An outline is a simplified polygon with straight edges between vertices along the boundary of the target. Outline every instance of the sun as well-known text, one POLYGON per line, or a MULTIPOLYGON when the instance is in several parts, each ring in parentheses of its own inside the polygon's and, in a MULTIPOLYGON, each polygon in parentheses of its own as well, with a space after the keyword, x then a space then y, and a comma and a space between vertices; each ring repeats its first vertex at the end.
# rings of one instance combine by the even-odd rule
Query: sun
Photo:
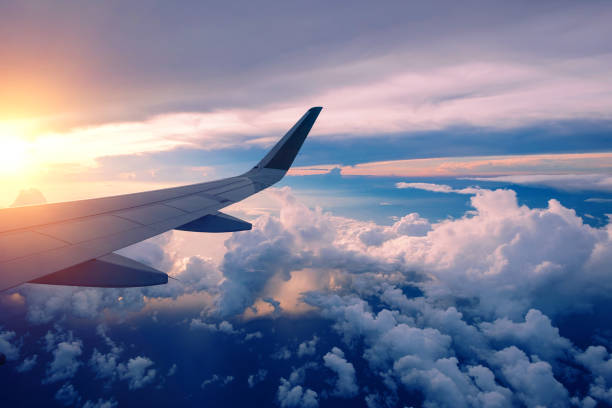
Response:
POLYGON ((28 143, 20 137, 8 135, 0 133, 0 174, 5 174, 5 175, 18 173, 26 169, 26 164, 28 157, 28 143))

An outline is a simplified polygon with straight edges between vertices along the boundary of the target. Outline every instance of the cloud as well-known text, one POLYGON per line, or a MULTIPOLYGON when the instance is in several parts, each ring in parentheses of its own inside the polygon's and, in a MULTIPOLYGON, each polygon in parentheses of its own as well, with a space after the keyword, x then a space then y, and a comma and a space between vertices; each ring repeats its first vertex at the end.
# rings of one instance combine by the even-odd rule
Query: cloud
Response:
POLYGON ((340 170, 343 166, 339 164, 325 164, 327 165, 303 166, 293 166, 288 170, 288 175, 293 176, 302 176, 317 175, 328 174, 337 169, 340 170))
POLYGON ((95 348, 94 349, 88 363, 89 365, 95 373, 95 378, 108 380, 110 382, 114 381, 118 376, 118 368, 120 355, 123 351, 123 348, 117 345, 107 334, 107 327, 101 324, 96 327, 97 333, 104 341, 110 349, 109 353, 103 354, 95 348))
POLYGON ((432 298, 477 299, 477 312, 492 316, 520 318, 531 308, 536 308, 547 314, 571 310, 583 310, 598 297, 608 298, 605 288, 593 282, 606 282, 605 273, 611 240, 606 228, 594 228, 584 224, 578 216, 555 200, 550 200, 547 208, 533 209, 518 205, 514 191, 481 189, 470 198, 474 211, 461 219, 448 220, 432 225, 416 215, 409 216, 388 227, 341 218, 308 209, 283 193, 277 194, 282 203, 280 218, 263 217, 256 221, 254 231, 233 235, 227 244, 228 250, 221 268, 227 280, 222 285, 222 295, 218 304, 221 311, 239 313, 261 296, 279 298, 279 294, 270 291, 283 289, 284 282, 291 282, 300 269, 309 268, 308 276, 315 289, 330 288, 331 279, 351 285, 375 272, 390 276, 398 273, 406 279, 420 279, 418 273, 431 277, 418 284, 432 298), (273 284, 278 278, 281 284, 273 284))
MULTIPOLYGON (((606 400, 610 386, 605 369, 609 356, 606 349, 581 349, 559 332, 557 319, 568 313, 586 313, 597 303, 610 301, 610 289, 606 284, 612 253, 610 226, 595 228, 584 224, 574 211, 551 199, 544 209, 519 205, 514 191, 481 189, 469 198, 473 209, 463 217, 432 223, 413 213, 388 226, 341 217, 304 206, 285 189, 272 192, 281 205, 279 215, 264 215, 255 220, 255 230, 234 234, 226 241, 226 251, 217 269, 224 275, 220 282, 193 292, 199 295, 212 292, 216 301, 197 318, 186 320, 193 328, 245 335, 246 331, 218 315, 243 314, 264 302, 274 300, 282 310, 275 317, 306 310, 330 321, 343 343, 340 347, 356 348, 366 365, 354 365, 354 377, 350 375, 349 363, 339 351, 328 353, 323 361, 336 372, 328 381, 337 393, 352 395, 349 379, 373 376, 385 388, 366 391, 369 404, 398 401, 400 390, 420 393, 427 404, 462 406, 500 406, 581 403, 606 400), (575 367, 584 367, 585 386, 579 388, 574 378, 575 367), (291 309, 300 303, 305 303, 308 309, 291 309), (534 390, 532 384, 546 386, 544 391, 534 390), (206 321, 209 313, 214 315, 214 324, 206 321)), ((110 351, 104 354, 95 350, 89 365, 104 378, 130 380, 125 374, 130 362, 120 362, 121 346, 110 339, 104 326, 97 327, 98 333, 110 351)), ((276 397, 281 405, 294 406, 317 403, 319 396, 303 382, 310 365, 297 368, 281 381, 276 397)), ((316 353, 315 337, 297 345, 296 354, 281 342, 272 358, 287 359, 316 353)), ((144 248, 158 261, 178 265, 166 240, 144 248)), ((71 333, 57 329, 48 331, 44 341, 52 351, 61 343, 77 342, 71 333)), ((193 289, 179 286, 164 292, 135 291, 134 300, 144 295, 169 300, 193 289)), ((153 365, 149 358, 140 357, 146 366, 139 377, 146 378, 153 365)), ((74 301, 61 301, 60 312, 76 306, 74 301)))
POLYGON ((227 321, 223 321, 218 324, 210 323, 206 323, 200 319, 195 318, 190 321, 190 329, 195 330, 199 329, 203 329, 215 332, 221 332, 227 334, 236 334, 240 332, 234 329, 233 325, 227 321))
MULTIPOLYGON (((564 406, 568 405, 569 395, 565 388, 555 377, 551 365, 534 357, 533 362, 516 346, 505 348, 501 345, 482 340, 491 333, 481 332, 479 327, 470 325, 455 311, 441 318, 444 310, 424 302, 420 298, 412 299, 404 298, 405 307, 401 314, 385 309, 375 314, 364 301, 351 296, 340 297, 335 294, 309 294, 309 301, 319 304, 323 315, 334 319, 334 326, 339 333, 350 336, 345 338, 346 344, 355 344, 352 339, 363 339, 366 346, 364 357, 373 371, 383 378, 392 392, 399 383, 409 390, 422 392, 425 398, 425 404, 441 406, 515 406, 515 398, 527 405, 564 406), (500 385, 500 376, 509 386, 500 385), (459 321, 465 327, 460 330, 459 321)), ((572 347, 569 341, 561 338, 555 330, 545 329, 543 334, 528 328, 537 324, 545 326, 551 322, 533 310, 517 330, 521 332, 518 337, 534 336, 528 340, 543 351, 549 343, 537 344, 540 339, 551 336, 563 347, 572 347)), ((553 352, 540 353, 547 358, 559 357, 553 352)), ((376 400, 377 396, 370 396, 370 401, 376 400)))
POLYGON ((42 380, 44 384, 51 383, 72 378, 82 364, 78 359, 81 356, 83 344, 80 340, 75 340, 70 342, 64 341, 59 343, 53 352, 53 359, 49 364, 46 373, 47 376, 42 380))
POLYGON ((428 183, 415 183, 397 182, 396 187, 400 189, 411 188, 419 189, 427 191, 447 193, 454 192, 458 192, 461 190, 456 190, 451 187, 447 185, 436 184, 428 183))
POLYGON ((527 303, 554 313, 561 311, 567 306, 577 310, 591 302, 594 296, 608 297, 591 282, 605 281, 602 274, 609 245, 608 230, 589 227, 571 210, 564 208, 557 200, 550 200, 547 209, 531 209, 517 204, 515 192, 508 190, 482 190, 470 200, 475 209, 474 216, 455 220, 447 220, 433 226, 425 237, 400 237, 384 242, 376 252, 381 257, 401 257, 416 270, 426 271, 436 279, 420 286, 432 297, 451 296, 455 298, 477 298, 480 312, 496 313, 501 316, 518 315, 527 311, 527 303), (577 296, 571 305, 567 305, 561 292, 577 296), (589 294, 582 292, 576 287, 588 288, 589 294), (581 244, 568 246, 568 239, 581 244), (550 293, 550 285, 554 285, 557 289, 550 293), (552 240, 549 230, 556 230, 552 240))
POLYGON ((138 290, 122 289, 102 289, 69 287, 42 285, 27 285, 19 287, 19 293, 26 297, 27 307, 27 320, 34 324, 45 324, 66 313, 83 318, 94 318, 98 316, 106 309, 112 309, 118 311, 136 311, 141 309, 145 306, 143 292, 138 290))
POLYGON ((521 185, 527 185, 544 186, 567 191, 595 191, 612 192, 612 176, 609 175, 609 169, 601 169, 608 172, 601 174, 532 174, 518 175, 502 176, 482 178, 471 178, 474 180, 499 182, 503 182, 521 185))
POLYGON ((96 328, 96 333, 104 340, 105 344, 111 348, 111 352, 118 354, 122 352, 123 348, 119 346, 109 337, 108 332, 108 326, 104 324, 99 324, 96 328))
POLYGON ((389 394, 373 393, 365 396, 364 398, 367 408, 372 408, 389 407, 397 405, 399 403, 399 399, 397 396, 389 394))
POLYGON ((117 371, 118 365, 118 353, 110 353, 104 354, 100 352, 95 348, 89 361, 90 367, 94 370, 96 378, 107 379, 112 382, 116 377, 118 375, 117 371))
POLYGON ((231 334, 235 333, 235 331, 232 324, 226 321, 222 321, 218 326, 218 330, 222 332, 227 334, 231 334))
POLYGON ((223 277, 217 266, 211 260, 198 256, 193 256, 180 259, 173 267, 178 270, 174 277, 180 281, 181 285, 193 291, 214 290, 219 284, 222 281, 223 277))
POLYGON ((364 355, 371 363, 373 366, 384 367, 389 363, 409 356, 421 360, 436 360, 447 356, 449 351, 452 339, 450 336, 442 334, 437 329, 427 328, 422 329, 410 326, 406 324, 397 324, 388 330, 370 337, 370 341, 372 341, 372 347, 366 351, 364 355))
MULTIPOLYGON (((530 365, 544 360, 550 367, 552 377, 569 390, 572 384, 555 367, 567 368, 559 357, 570 359, 574 346, 561 336, 553 323, 555 314, 573 310, 586 310, 578 302, 593 302, 593 290, 605 297, 604 291, 590 282, 609 265, 609 227, 595 228, 585 226, 573 212, 552 201, 547 208, 533 209, 517 205, 515 195, 509 190, 492 191, 484 189, 471 199, 475 211, 463 218, 432 224, 415 215, 388 227, 344 218, 306 208, 283 191, 276 194, 283 207, 279 216, 268 216, 277 228, 290 239, 286 252, 299 254, 308 266, 308 275, 318 283, 314 290, 302 290, 301 295, 324 316, 333 319, 334 327, 349 346, 364 343, 363 354, 371 373, 384 380, 392 395, 392 386, 425 391, 424 400, 444 405, 443 396, 474 404, 516 404, 526 385, 506 382, 499 362, 490 357, 499 351, 514 346, 527 356, 530 365), (517 283, 513 270, 508 271, 508 283, 501 283, 505 290, 495 295, 494 304, 508 303, 508 310, 491 310, 485 299, 501 285, 495 280, 487 284, 490 274, 472 276, 460 268, 469 269, 471 274, 491 268, 495 263, 473 252, 484 245, 481 254, 501 246, 508 266, 539 264, 540 257, 568 268, 566 279, 573 292, 550 301, 552 308, 535 310, 536 304, 549 294, 530 296, 521 285, 550 287, 550 283, 542 279, 542 270, 528 270, 517 283), (518 236, 523 240, 531 234, 542 236, 554 230, 587 248, 580 263, 586 270, 566 266, 577 257, 551 235, 545 241, 553 240, 550 247, 539 244, 540 252, 530 253, 533 243, 510 252, 518 236), (445 275, 456 268, 460 278, 483 286, 469 297, 447 286, 456 283, 445 275), (417 285, 423 292, 406 296, 406 285, 417 285), (419 225, 420 231, 403 234, 401 226, 419 225), (433 278, 420 280, 408 271, 416 269, 433 278), (383 231, 379 239, 365 239, 370 231, 383 231), (590 292, 585 294, 576 285, 580 280, 590 292), (431 252, 444 256, 427 259, 431 252), (418 348, 420 338, 427 345, 418 348)), ((601 400, 609 388, 592 374, 590 398, 601 400)), ((255 295, 262 298, 280 298, 269 283, 276 278, 274 274, 255 295)), ((296 369, 289 378, 290 390, 299 385, 304 395, 303 373, 296 369)), ((69 339, 69 333, 51 332, 52 344, 69 339)), ((506 370, 547 370, 525 364, 515 368, 508 362, 506 370)), ((97 330, 110 349, 114 344, 101 325, 97 330)), ((221 324, 206 323, 218 331, 221 324)), ((243 249, 234 241, 236 254, 243 249)), ((246 238, 241 245, 253 245, 246 238)), ((588 397, 580 393, 581 400, 588 397)))
POLYGON ((283 309, 280 302, 270 297, 266 297, 261 299, 262 301, 263 302, 271 306, 273 310, 272 311, 271 315, 273 316, 277 316, 281 314, 283 310, 283 309))
MULTIPOLYGON (((330 90, 323 96, 330 111, 321 122, 321 132, 326 133, 336 133, 359 134, 379 132, 400 132, 409 129, 439 129, 454 125, 467 125, 498 128, 514 127, 540 121, 545 118, 555 120, 582 117, 602 118, 609 117, 604 107, 607 97, 599 94, 596 81, 579 79, 577 74, 548 67, 504 61, 451 64, 427 70, 411 69, 367 83, 349 85, 330 90), (581 100, 581 104, 560 102, 560 94, 567 91, 581 100), (594 110, 587 113, 582 110, 585 105, 594 110), (503 78, 498 77, 499 72, 504 72, 503 78), (539 85, 531 81, 543 80, 539 85)), ((609 86, 609 81, 604 80, 604 71, 598 68, 597 77, 609 86)))
POLYGON ((425 236, 431 229, 431 225, 429 221, 421 217, 416 213, 411 213, 402 217, 390 226, 384 226, 372 225, 362 229, 358 234, 359 240, 364 244, 370 246, 378 246, 387 241, 402 236, 425 236))
POLYGON ((280 217, 263 216, 256 220, 254 230, 232 235, 226 243, 227 252, 220 267, 226 279, 221 285, 221 295, 217 303, 218 313, 231 314, 241 313, 260 299, 273 298, 280 302, 282 309, 287 311, 300 310, 299 298, 304 290, 325 287, 334 271, 349 270, 355 274, 379 268, 383 271, 394 271, 403 268, 393 259, 380 258, 362 250, 363 246, 355 245, 353 238, 363 232, 363 240, 380 241, 379 235, 395 237, 406 234, 422 234, 428 227, 428 222, 415 215, 409 216, 389 228, 370 233, 374 225, 362 223, 324 213, 319 209, 313 211, 295 200, 286 189, 271 193, 282 203, 280 217))
MULTIPOLYGON (((452 313, 443 318, 439 318, 440 309, 428 307, 425 303, 415 301, 414 306, 421 309, 399 313, 386 308, 375 314, 366 302, 353 296, 342 296, 311 293, 307 300, 319 305, 324 316, 335 319, 334 327, 344 336, 348 346, 362 339, 366 346, 363 356, 369 364, 372 372, 377 373, 393 393, 400 384, 409 390, 424 393, 425 405, 450 406, 511 406, 512 391, 496 384, 494 372, 484 366, 460 366, 459 360, 453 356, 455 351, 470 350, 466 356, 469 362, 477 356, 467 345, 474 343, 487 349, 486 343, 478 342, 478 329, 467 325, 457 313, 452 313), (473 330, 458 330, 458 321, 473 330), (416 318, 421 314, 430 316, 418 322, 416 318)), ((381 396, 371 395, 365 398, 373 405, 381 396)))
POLYGON ((275 352, 270 356, 272 359, 281 360, 287 360, 291 358, 292 354, 290 350, 285 346, 284 346, 275 352))
POLYGON ((498 385, 493 381, 486 382, 481 380, 483 375, 492 373, 487 369, 480 366, 476 368, 481 370, 479 377, 472 370, 473 378, 468 373, 461 371, 458 365, 458 361, 455 357, 442 358, 432 362, 414 360, 413 358, 407 356, 399 359, 394 365, 394 371, 400 378, 401 383, 409 389, 414 390, 422 390, 426 397, 426 403, 442 406, 468 406, 472 404, 479 406, 510 406, 510 400, 511 392, 507 389, 498 385), (472 382, 475 378, 477 382, 472 382))
POLYGON ((498 319, 490 323, 486 322, 481 323, 480 327, 483 332, 488 338, 501 345, 515 345, 545 360, 550 361, 566 357, 572 350, 572 345, 569 340, 560 336, 558 328, 552 326, 550 319, 538 310, 530 309, 525 316, 525 321, 521 323, 516 323, 506 318, 498 319))
POLYGON ((200 319, 192 319, 190 326, 191 329, 204 329, 212 331, 216 331, 218 330, 218 326, 216 324, 212 323, 206 323, 204 322, 200 319))
POLYGON ((268 373, 268 371, 264 369, 258 369, 257 373, 249 375, 248 380, 248 384, 249 388, 253 388, 257 383, 264 381, 268 373))
POLYGON ((146 357, 139 356, 130 359, 126 364, 120 364, 116 367, 119 374, 119 378, 127 380, 129 383, 129 389, 139 389, 153 382, 156 376, 156 369, 150 367, 154 365, 153 361, 146 357))
POLYGON ((586 202, 603 203, 607 203, 612 202, 612 199, 600 198, 589 198, 584 201, 586 202))
POLYGON ((11 361, 16 360, 19 356, 19 351, 20 347, 12 343, 16 337, 16 333, 13 331, 0 331, 0 352, 6 356, 7 360, 11 361))
POLYGON ((21 364, 17 366, 16 370, 21 373, 27 372, 29 371, 36 365, 38 356, 39 355, 35 354, 25 359, 24 359, 21 364))
POLYGON ((55 399, 65 406, 72 406, 77 405, 81 398, 77 391, 75 389, 73 385, 69 383, 65 383, 56 393, 54 397, 55 399))
POLYGON ((446 185, 427 183, 413 183, 400 182, 396 183, 396 188, 403 189, 410 188, 423 190, 427 191, 445 193, 470 194, 478 194, 480 190, 479 188, 472 187, 460 189, 454 189, 450 186, 446 185))
MULTIPOLYGON (((442 129, 459 126, 505 129, 529 125, 544 121, 559 121, 576 119, 609 120, 610 97, 603 90, 612 86, 601 64, 609 62, 607 56, 578 62, 571 68, 527 62, 496 61, 452 62, 444 66, 408 69, 387 74, 379 78, 320 89, 309 95, 297 95, 280 103, 250 107, 235 106, 204 111, 177 111, 158 114, 138 120, 114 121, 71 128, 67 130, 41 133, 31 140, 30 150, 36 161, 46 164, 68 163, 91 164, 99 157, 161 151, 182 147, 206 149, 252 146, 267 146, 302 114, 306 107, 323 103, 327 109, 319 121, 314 138, 324 134, 351 138, 386 133, 404 134, 408 132, 442 129)), ((339 70, 350 70, 351 66, 340 66, 339 70)))
POLYGON ((576 355, 576 360, 590 371, 594 381, 590 385, 589 393, 594 398, 598 400, 604 401, 609 404, 612 403, 612 358, 604 346, 589 346, 585 351, 576 355))
MULTIPOLYGON (((516 266, 533 264, 524 260, 534 256, 521 245, 521 251, 507 251, 505 255, 515 254, 499 266, 513 268, 508 277, 515 286, 506 285, 503 292, 492 294, 501 283, 486 281, 497 273, 488 269, 487 274, 471 276, 479 269, 473 259, 457 264, 464 256, 471 256, 480 245, 503 245, 504 251, 517 244, 517 236, 524 239, 542 229, 542 233, 552 227, 563 230, 562 235, 577 235, 576 242, 590 241, 587 246, 570 256, 560 240, 545 248, 540 244, 531 245, 549 253, 537 252, 557 265, 574 265, 576 254, 584 252, 579 265, 587 270, 579 272, 572 266, 566 272, 572 284, 590 288, 590 295, 583 295, 581 290, 572 291, 572 304, 564 304, 565 295, 541 303, 554 313, 565 312, 568 307, 582 308, 575 300, 592 301, 591 275, 594 283, 605 269, 599 269, 609 248, 607 228, 597 229, 587 226, 571 211, 551 200, 547 209, 535 210, 517 206, 514 192, 482 190, 471 199, 476 210, 473 216, 434 224, 425 236, 391 236, 373 246, 372 242, 352 239, 352 243, 360 243, 369 254, 389 258, 399 253, 409 263, 433 274, 435 279, 417 283, 424 291, 424 297, 410 299, 404 295, 390 276, 353 273, 353 279, 341 282, 353 291, 354 295, 338 295, 331 287, 305 294, 305 301, 318 308, 323 316, 334 319, 334 326, 349 345, 362 338, 366 345, 364 356, 374 371, 383 373, 391 367, 393 375, 384 381, 398 382, 408 388, 423 390, 427 402, 461 407, 461 400, 466 404, 512 406, 515 397, 529 405, 568 401, 569 394, 553 373, 552 364, 571 357, 575 350, 570 341, 561 337, 549 318, 540 311, 525 309, 525 304, 534 305, 542 300, 540 295, 526 299, 524 287, 516 284, 516 266), (487 320, 496 315, 503 317, 473 325, 454 307, 446 308, 438 306, 454 299, 471 299, 459 291, 442 289, 449 282, 448 269, 458 268, 457 274, 466 285, 483 285, 472 293, 476 300, 456 304, 472 316, 487 320), (374 314, 368 303, 358 296, 379 298, 395 310, 383 309, 374 314), (547 393, 533 393, 525 382, 519 380, 520 375, 549 386, 547 393), (438 244, 441 257, 427 261, 427 252, 438 244), (518 230, 506 235, 502 231, 509 219, 518 230), (511 388, 497 385, 496 375, 506 376, 511 388), (519 347, 524 349, 546 361, 529 360, 519 347), (526 313, 521 320, 511 321, 507 314, 526 313), (491 238, 506 236, 500 244, 491 238), (506 301, 508 308, 495 309, 506 301), (486 298, 494 295, 491 300, 492 310, 486 298), (553 253, 562 258, 554 262, 553 253), (457 251, 448 259, 449 251, 457 251), (515 356, 511 359, 506 355, 512 352, 515 356), (477 360, 479 365, 467 365, 477 360)), ((537 268, 523 277, 533 286, 549 290, 549 284, 542 280, 545 269, 537 268)), ((494 258, 485 262, 486 268, 495 267, 494 258)), ((595 394, 604 388, 594 385, 595 394)))
POLYGON ((230 375, 224 377, 217 374, 214 374, 212 377, 202 382, 201 387, 203 389, 212 384, 219 384, 220 387, 225 386, 234 381, 235 377, 230 375))
POLYGON ((325 17, 314 12, 323 2, 311 8, 295 3, 279 9, 271 2, 255 7, 247 2, 239 3, 249 17, 235 16, 226 5, 204 6, 192 1, 185 10, 174 10, 163 4, 144 17, 136 6, 126 6, 123 16, 112 19, 118 36, 101 41, 108 26, 90 17, 110 13, 105 3, 86 10, 73 10, 67 5, 52 6, 46 3, 34 10, 5 5, 2 12, 7 31, 15 33, 2 56, 24 69, 4 72, 8 83, 5 111, 71 123, 108 117, 138 117, 150 112, 204 109, 232 106, 278 105, 318 100, 338 107, 353 107, 351 119, 385 114, 391 125, 402 119, 401 114, 417 119, 420 112, 425 123, 440 121, 446 117, 487 116, 506 106, 506 117, 528 120, 546 113, 560 115, 571 108, 595 115, 608 95, 605 90, 609 46, 602 39, 609 37, 607 5, 596 3, 580 6, 560 4, 553 10, 540 6, 522 10, 519 5, 478 3, 473 7, 463 7, 444 1, 443 13, 436 5, 391 3, 384 12, 371 7, 371 3, 359 1, 348 6, 341 4, 329 6, 325 17), (48 34, 59 40, 63 47, 41 50, 34 41, 48 34), (69 69, 61 68, 61 61, 78 59, 83 62, 69 69), (268 28, 255 39, 252 35, 253 25, 268 28), (88 28, 79 27, 74 21, 92 20, 88 28), (232 35, 227 35, 226 27, 232 24, 232 35), (9 18, 18 12, 23 19, 9 18), (225 37, 222 48, 217 40, 225 37), (24 92, 31 87, 39 92, 24 92))
POLYGON ((68 342, 72 342, 76 340, 73 333, 71 330, 67 331, 62 327, 58 324, 53 325, 53 330, 49 329, 41 340, 44 340, 44 347, 45 351, 50 352, 54 350, 58 343, 63 341, 68 342))
MULTIPOLYGON (((210 174, 211 168, 192 165, 169 166, 162 158, 146 164, 140 156, 161 152, 197 152, 224 149, 268 148, 297 120, 307 107, 324 102, 326 109, 316 125, 312 138, 342 139, 390 134, 395 138, 413 139, 421 136, 418 132, 460 128, 478 129, 473 133, 487 132, 486 139, 508 138, 490 130, 522 128, 541 123, 572 121, 601 122, 604 130, 611 118, 607 109, 610 104, 609 93, 601 92, 602 86, 610 88, 609 74, 599 64, 609 65, 608 57, 598 56, 605 61, 569 61, 593 73, 587 76, 579 67, 561 68, 556 65, 544 66, 538 62, 520 63, 505 61, 454 62, 435 68, 414 66, 363 81, 355 79, 353 83, 333 86, 266 105, 247 107, 238 104, 199 111, 172 110, 143 117, 140 113, 122 120, 85 123, 54 131, 41 131, 27 138, 32 165, 28 173, 37 185, 58 185, 58 180, 79 182, 135 180, 143 182, 178 181, 191 180, 205 173, 210 174), (109 162, 129 162, 131 166, 112 166, 109 162), (502 76, 491 72, 505 72, 502 76)), ((597 170, 599 163, 609 169, 609 157, 587 154, 549 155, 440 159, 362 163, 351 166, 340 166, 333 162, 295 168, 290 171, 293 175, 325 174, 339 167, 343 175, 446 176, 490 176, 541 171, 545 173, 597 170), (587 163, 591 157, 598 163, 587 163)), ((377 64, 388 65, 398 54, 392 53, 377 64)), ((331 71, 352 70, 354 66, 334 67, 331 71)), ((541 136, 542 144, 548 144, 547 136, 541 136)))
MULTIPOLYGON (((603 378, 597 377, 594 382, 590 387, 589 393, 596 399, 604 402, 610 404, 612 403, 612 387, 608 386, 603 378)), ((590 401, 594 401, 589 395, 590 401)), ((594 402, 592 406, 595 406, 594 402)))
POLYGON ((39 190, 32 188, 28 189, 20 190, 19 194, 15 200, 11 205, 11 207, 16 207, 21 206, 43 204, 47 202, 44 196, 39 190))
MULTIPOLYGON (((588 183, 587 187, 595 189, 606 189, 609 183, 608 176, 611 169, 610 162, 612 152, 596 153, 533 154, 513 155, 420 158, 360 163, 353 165, 324 165, 296 167, 291 169, 294 175, 326 174, 336 169, 344 176, 416 177, 464 177, 476 180, 504 182, 514 182, 518 184, 538 184, 573 190, 587 188, 579 184, 581 180, 588 183)), ((435 191, 444 192, 444 188, 438 187, 435 191)))
POLYGON ((284 378, 281 378, 277 393, 277 398, 279 403, 282 408, 291 408, 295 407, 304 408, 314 408, 318 407, 318 394, 314 391, 310 389, 305 389, 300 385, 296 385, 292 386, 292 384, 284 378))
POLYGON ((345 398, 350 398, 356 396, 359 390, 356 381, 354 366, 345 359, 343 351, 337 347, 333 347, 332 350, 323 356, 325 366, 335 372, 338 376, 332 395, 334 395, 345 398))
POLYGON ((247 341, 255 339, 259 339, 263 338, 263 336, 262 332, 258 331, 255 332, 249 333, 248 332, 245 336, 244 340, 247 341))
MULTIPOLYGON (((157 375, 157 370, 153 368, 154 362, 149 358, 145 356, 138 356, 131 358, 125 362, 121 362, 121 355, 124 351, 124 347, 117 344, 107 335, 107 326, 101 324, 97 326, 97 332, 104 342, 110 349, 108 353, 102 353, 95 347, 93 351, 88 363, 90 367, 95 373, 95 378, 106 380, 108 385, 118 379, 127 381, 130 390, 140 389, 152 383, 155 379, 157 375)), ((173 375, 176 370, 176 364, 169 369, 168 376, 173 375)))
POLYGON ((307 341, 305 341, 299 344, 297 352, 297 356, 300 357, 307 356, 311 356, 315 354, 316 352, 316 346, 319 340, 319 339, 315 334, 312 339, 307 341))
POLYGON ((490 369, 481 365, 468 367, 468 374, 478 389, 477 400, 479 405, 486 407, 500 407, 511 406, 512 396, 512 392, 507 388, 500 385, 496 382, 495 375, 490 369))
POLYGON ((222 266, 222 270, 226 280, 221 287, 223 295, 219 301, 219 308, 231 314, 238 313, 254 303, 258 295, 262 293, 267 283, 274 275, 279 274, 286 278, 292 268, 299 268, 300 263, 299 254, 289 254, 289 247, 292 236, 282 231, 282 227, 274 220, 267 217, 258 222, 253 234, 233 235, 231 239, 226 242, 227 251, 222 266), (269 261, 273 259, 277 261, 273 264, 269 261))
POLYGON ((610 355, 604 346, 589 346, 584 352, 576 356, 576 360, 586 367, 595 375, 603 378, 608 382, 612 382, 612 360, 610 355))
POLYGON ((101 398, 96 401, 89 400, 84 403, 83 408, 114 408, 118 407, 118 402, 113 399, 108 400, 104 400, 101 398))
POLYGON ((492 358, 493 364, 498 365, 504 378, 514 389, 518 398, 528 407, 549 406, 567 406, 568 393, 564 386, 555 379, 553 375, 551 365, 543 361, 532 361, 526 356, 524 352, 513 346, 511 346, 495 353, 492 358))
MULTIPOLYGON (((174 258, 168 255, 174 238, 146 242, 138 251, 154 264, 167 266, 177 276, 194 273, 195 279, 186 279, 185 283, 156 288, 125 290, 107 290, 26 286, 17 290, 26 296, 29 320, 43 322, 63 313, 70 312, 78 316, 98 317, 101 312, 137 311, 158 299, 176 299, 184 293, 207 294, 213 298, 212 310, 222 316, 237 314, 265 299, 273 298, 285 312, 305 310, 300 298, 304 292, 346 286, 355 288, 380 273, 383 280, 414 280, 432 298, 478 299, 478 312, 500 317, 521 318, 532 307, 546 314, 570 310, 585 310, 598 297, 607 297, 604 275, 610 258, 610 239, 606 227, 597 229, 584 224, 572 211, 552 199, 546 209, 532 209, 518 205, 514 191, 481 189, 470 200, 475 210, 462 218, 433 224, 415 214, 408 214, 389 227, 335 216, 308 208, 294 199, 286 189, 270 193, 281 204, 280 217, 267 215, 258 218, 252 231, 233 234, 226 242, 226 252, 218 267, 200 258, 174 258), (202 286, 212 271, 219 276, 202 286)), ((216 330, 220 328, 198 317, 192 321, 192 327, 200 326, 216 330)), ((223 327, 231 332, 227 322, 223 327)))

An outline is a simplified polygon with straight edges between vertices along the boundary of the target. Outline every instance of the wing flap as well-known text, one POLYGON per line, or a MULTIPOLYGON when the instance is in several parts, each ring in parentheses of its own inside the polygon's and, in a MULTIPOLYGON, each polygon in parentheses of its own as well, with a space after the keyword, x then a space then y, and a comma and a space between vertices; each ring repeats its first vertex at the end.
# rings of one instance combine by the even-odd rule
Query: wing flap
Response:
POLYGON ((154 204, 152 205, 144 206, 121 211, 114 214, 119 217, 144 225, 148 225, 171 218, 180 216, 185 214, 184 211, 161 204, 154 204))
POLYGON ((217 196, 222 199, 228 201, 237 202, 255 193, 256 192, 255 187, 252 182, 247 185, 241 186, 232 190, 221 193, 220 192, 217 196))
POLYGON ((214 214, 210 214, 175 228, 175 229, 184 231, 217 233, 243 231, 252 229, 252 224, 229 215, 219 212, 214 214))
POLYGON ((192 212, 200 210, 204 208, 213 206, 219 203, 218 201, 197 195, 188 196, 173 200, 164 202, 164 206, 165 205, 182 210, 186 212, 192 212))
POLYGON ((69 243, 74 244, 130 230, 139 227, 140 225, 128 220, 110 215, 102 215, 98 216, 88 217, 80 220, 70 221, 35 228, 34 231, 69 243))
POLYGON ((73 266, 31 281, 29 283, 56 285, 115 288, 149 286, 168 283, 168 275, 160 271, 131 259, 124 257, 114 253, 73 266))

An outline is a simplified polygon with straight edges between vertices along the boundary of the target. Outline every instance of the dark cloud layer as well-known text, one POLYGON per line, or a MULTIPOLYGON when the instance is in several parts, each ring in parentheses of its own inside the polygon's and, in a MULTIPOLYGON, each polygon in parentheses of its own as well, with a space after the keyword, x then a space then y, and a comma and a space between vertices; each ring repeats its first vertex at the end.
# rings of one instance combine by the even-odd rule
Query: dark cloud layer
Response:
POLYGON ((311 2, 307 3, 249 2, 217 3, 187 2, 180 5, 166 2, 109 2, 84 4, 70 1, 44 2, 32 3, 3 3, 0 9, 3 44, 0 59, 12 62, 3 65, 1 78, 8 85, 2 99, 9 113, 61 116, 56 123, 89 123, 169 111, 207 110, 241 106, 252 107, 319 93, 342 85, 369 82, 404 70, 428 68, 476 60, 551 61, 594 57, 609 52, 609 5, 605 2, 590 2, 579 6, 573 2, 474 2, 458 4, 453 2, 418 3, 396 2, 375 6, 365 1, 347 3, 311 2))

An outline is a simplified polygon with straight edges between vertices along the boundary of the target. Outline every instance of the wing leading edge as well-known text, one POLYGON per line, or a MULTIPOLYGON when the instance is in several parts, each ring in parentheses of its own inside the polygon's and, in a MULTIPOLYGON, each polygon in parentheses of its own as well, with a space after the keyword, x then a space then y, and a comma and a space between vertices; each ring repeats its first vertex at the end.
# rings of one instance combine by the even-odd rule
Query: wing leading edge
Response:
POLYGON ((0 210, 0 292, 26 282, 80 286, 113 287, 144 286, 167 283, 167 274, 112 253, 117 250, 173 229, 206 232, 238 231, 250 229, 250 224, 219 212, 223 208, 267 188, 282 179, 290 167, 322 108, 315 107, 308 110, 302 117, 253 169, 239 176, 216 181, 147 192, 62 203, 4 209, 0 210))

